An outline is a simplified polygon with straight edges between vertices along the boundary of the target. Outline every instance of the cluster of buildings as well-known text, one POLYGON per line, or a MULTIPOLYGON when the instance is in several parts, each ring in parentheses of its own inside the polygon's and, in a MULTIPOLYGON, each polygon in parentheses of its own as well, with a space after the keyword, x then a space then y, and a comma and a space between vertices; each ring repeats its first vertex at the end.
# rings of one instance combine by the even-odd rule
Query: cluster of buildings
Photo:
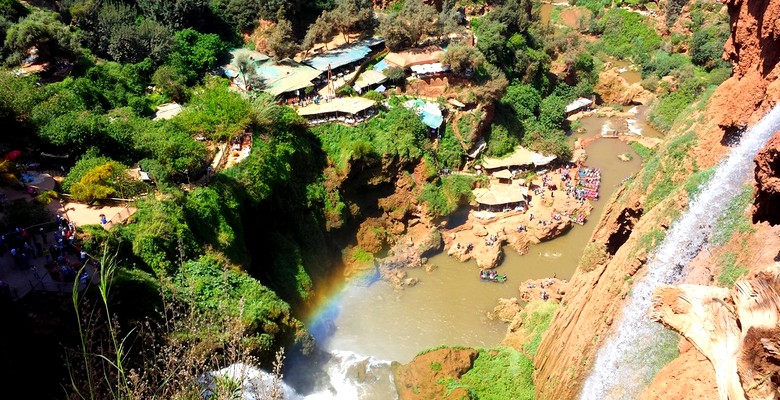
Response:
MULTIPOLYGON (((360 97, 338 97, 335 92, 349 84, 359 95, 371 90, 382 93, 387 89, 388 78, 384 72, 393 67, 403 69, 411 80, 446 74, 450 68, 439 62, 445 51, 438 47, 386 53, 384 39, 372 37, 341 46, 332 50, 324 51, 299 61, 288 59, 276 61, 259 52, 242 48, 233 50, 231 62, 223 67, 224 74, 241 90, 248 90, 244 75, 238 65, 239 58, 248 58, 253 69, 252 74, 260 83, 257 88, 270 94, 283 103, 295 106, 299 114, 313 124, 326 122, 359 123, 375 115, 375 101, 360 97), (377 59, 380 55, 384 57, 371 68, 366 68, 370 61, 377 59)), ((417 109, 424 123, 437 132, 443 121, 440 108, 424 107, 408 107, 417 109)))
POLYGON ((546 167, 557 157, 547 156, 532 151, 521 146, 517 146, 512 154, 501 158, 484 157, 481 165, 477 166, 478 171, 483 172, 493 178, 489 187, 474 189, 473 193, 480 209, 495 211, 500 211, 520 209, 526 209, 528 204, 529 188, 524 179, 515 179, 522 172, 546 167))

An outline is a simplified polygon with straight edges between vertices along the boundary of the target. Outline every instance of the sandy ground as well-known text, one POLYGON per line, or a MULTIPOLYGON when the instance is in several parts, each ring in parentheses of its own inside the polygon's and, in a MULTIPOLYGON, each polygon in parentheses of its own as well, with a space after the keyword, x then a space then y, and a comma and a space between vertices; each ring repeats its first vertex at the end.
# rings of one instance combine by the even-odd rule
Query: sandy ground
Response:
POLYGON ((99 224, 101 219, 101 214, 105 215, 109 222, 103 226, 108 230, 112 226, 126 221, 137 209, 133 207, 119 206, 96 206, 73 202, 65 202, 57 211, 73 222, 76 227, 89 224, 99 224))
MULTIPOLYGON (((33 255, 29 261, 29 269, 18 266, 9 253, 0 249, 0 296, 9 295, 13 299, 19 299, 34 290, 38 290, 68 294, 72 292, 73 282, 58 282, 52 278, 46 268, 46 259, 41 255, 33 255)), ((133 207, 117 206, 94 206, 73 202, 55 200, 47 205, 53 216, 58 213, 73 222, 76 227, 88 224, 100 224, 100 214, 105 214, 110 223, 103 225, 107 230, 115 224, 124 222, 137 210, 133 207)), ((53 235, 56 228, 56 222, 53 218, 49 223, 28 227, 28 231, 37 232, 42 227, 45 231, 46 241, 38 234, 34 235, 33 240, 41 243, 45 246, 54 242, 53 235)), ((23 190, 9 187, 0 187, 0 194, 7 202, 20 200, 33 201, 34 197, 23 190)), ((50 190, 54 188, 56 181, 50 176, 43 174, 41 178, 27 183, 37 187, 41 190, 50 190)), ((76 254, 70 254, 66 256, 71 264, 81 265, 76 254)), ((95 271, 92 265, 86 267, 92 283, 97 279, 93 275, 95 271)))

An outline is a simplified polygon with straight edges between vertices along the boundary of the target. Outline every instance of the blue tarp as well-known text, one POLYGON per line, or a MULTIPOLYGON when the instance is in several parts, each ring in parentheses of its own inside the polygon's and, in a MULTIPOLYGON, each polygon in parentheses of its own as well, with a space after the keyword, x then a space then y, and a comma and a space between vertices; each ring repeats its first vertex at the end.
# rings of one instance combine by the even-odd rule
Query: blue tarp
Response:
POLYGON ((443 121, 443 116, 441 115, 430 114, 422 111, 421 115, 423 123, 433 129, 436 129, 440 127, 443 121))
POLYGON ((382 72, 389 67, 388 66, 387 62, 383 59, 382 60, 378 62, 374 65, 373 69, 378 71, 381 72, 382 72))
POLYGON ((420 117, 424 124, 433 129, 439 128, 443 122, 443 117, 440 108, 435 103, 427 102, 421 99, 413 99, 406 102, 405 105, 408 108, 414 109, 420 117))
POLYGON ((372 51, 367 45, 357 44, 344 46, 340 48, 320 54, 304 61, 305 64, 309 65, 318 70, 327 72, 329 64, 331 69, 335 69, 363 59, 372 51))

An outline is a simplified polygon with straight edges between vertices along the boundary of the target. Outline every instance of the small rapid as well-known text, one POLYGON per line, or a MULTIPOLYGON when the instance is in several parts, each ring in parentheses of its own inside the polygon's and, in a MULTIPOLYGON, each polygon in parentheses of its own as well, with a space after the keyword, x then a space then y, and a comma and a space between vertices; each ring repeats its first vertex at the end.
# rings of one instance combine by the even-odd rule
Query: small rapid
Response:
POLYGON ((634 285, 631 296, 618 323, 613 326, 613 332, 598 351, 593 369, 585 381, 580 398, 584 400, 619 399, 637 399, 660 367, 664 356, 658 343, 665 331, 660 324, 651 322, 647 315, 650 308, 652 294, 657 285, 677 283, 686 273, 686 266, 706 244, 714 223, 750 176, 754 157, 773 135, 780 130, 780 105, 774 108, 756 125, 744 133, 740 142, 717 168, 713 177, 690 204, 688 210, 672 224, 665 238, 648 262, 646 275, 634 285))
MULTIPOLYGON (((262 400, 283 398, 285 400, 342 400, 346 399, 377 400, 390 400, 398 398, 392 377, 390 361, 388 362, 346 351, 334 351, 320 354, 313 359, 306 360, 306 365, 296 365, 291 371, 284 374, 281 381, 275 378, 274 374, 251 365, 240 363, 231 365, 220 370, 210 372, 207 381, 213 382, 215 377, 226 377, 240 384, 241 400, 262 400)), ((209 390, 213 390, 213 385, 208 385, 209 390)))

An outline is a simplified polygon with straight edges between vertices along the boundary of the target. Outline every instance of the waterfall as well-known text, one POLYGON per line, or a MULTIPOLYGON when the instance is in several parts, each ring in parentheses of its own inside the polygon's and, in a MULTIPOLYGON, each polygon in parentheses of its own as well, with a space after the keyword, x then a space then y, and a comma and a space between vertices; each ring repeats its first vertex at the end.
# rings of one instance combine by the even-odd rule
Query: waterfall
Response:
POLYGON ((613 333, 598 350, 592 372, 585 381, 581 396, 583 400, 620 399, 637 399, 648 382, 657 371, 661 357, 657 339, 665 330, 660 324, 651 322, 647 316, 651 303, 652 293, 658 285, 676 283, 685 273, 685 267, 698 253, 705 244, 714 223, 750 176, 755 155, 780 128, 780 104, 774 108, 757 124, 745 133, 738 146, 733 148, 729 156, 719 164, 713 177, 690 204, 688 210, 672 224, 665 239, 648 262, 646 275, 634 285, 631 297, 624 309, 619 323, 613 326, 613 333))
MULTIPOLYGON (((345 351, 332 351, 327 353, 322 353, 314 359, 308 361, 306 365, 299 364, 286 371, 278 388, 284 400, 339 400, 343 399, 380 400, 389 400, 396 399, 397 395, 391 369, 391 363, 345 351), (304 390, 296 390, 295 381, 301 386, 305 386, 304 390)), ((274 374, 250 365, 238 363, 217 371, 213 371, 203 380, 208 392, 213 389, 213 377, 224 376, 241 383, 241 400, 261 400, 270 399, 274 384, 274 374)))

